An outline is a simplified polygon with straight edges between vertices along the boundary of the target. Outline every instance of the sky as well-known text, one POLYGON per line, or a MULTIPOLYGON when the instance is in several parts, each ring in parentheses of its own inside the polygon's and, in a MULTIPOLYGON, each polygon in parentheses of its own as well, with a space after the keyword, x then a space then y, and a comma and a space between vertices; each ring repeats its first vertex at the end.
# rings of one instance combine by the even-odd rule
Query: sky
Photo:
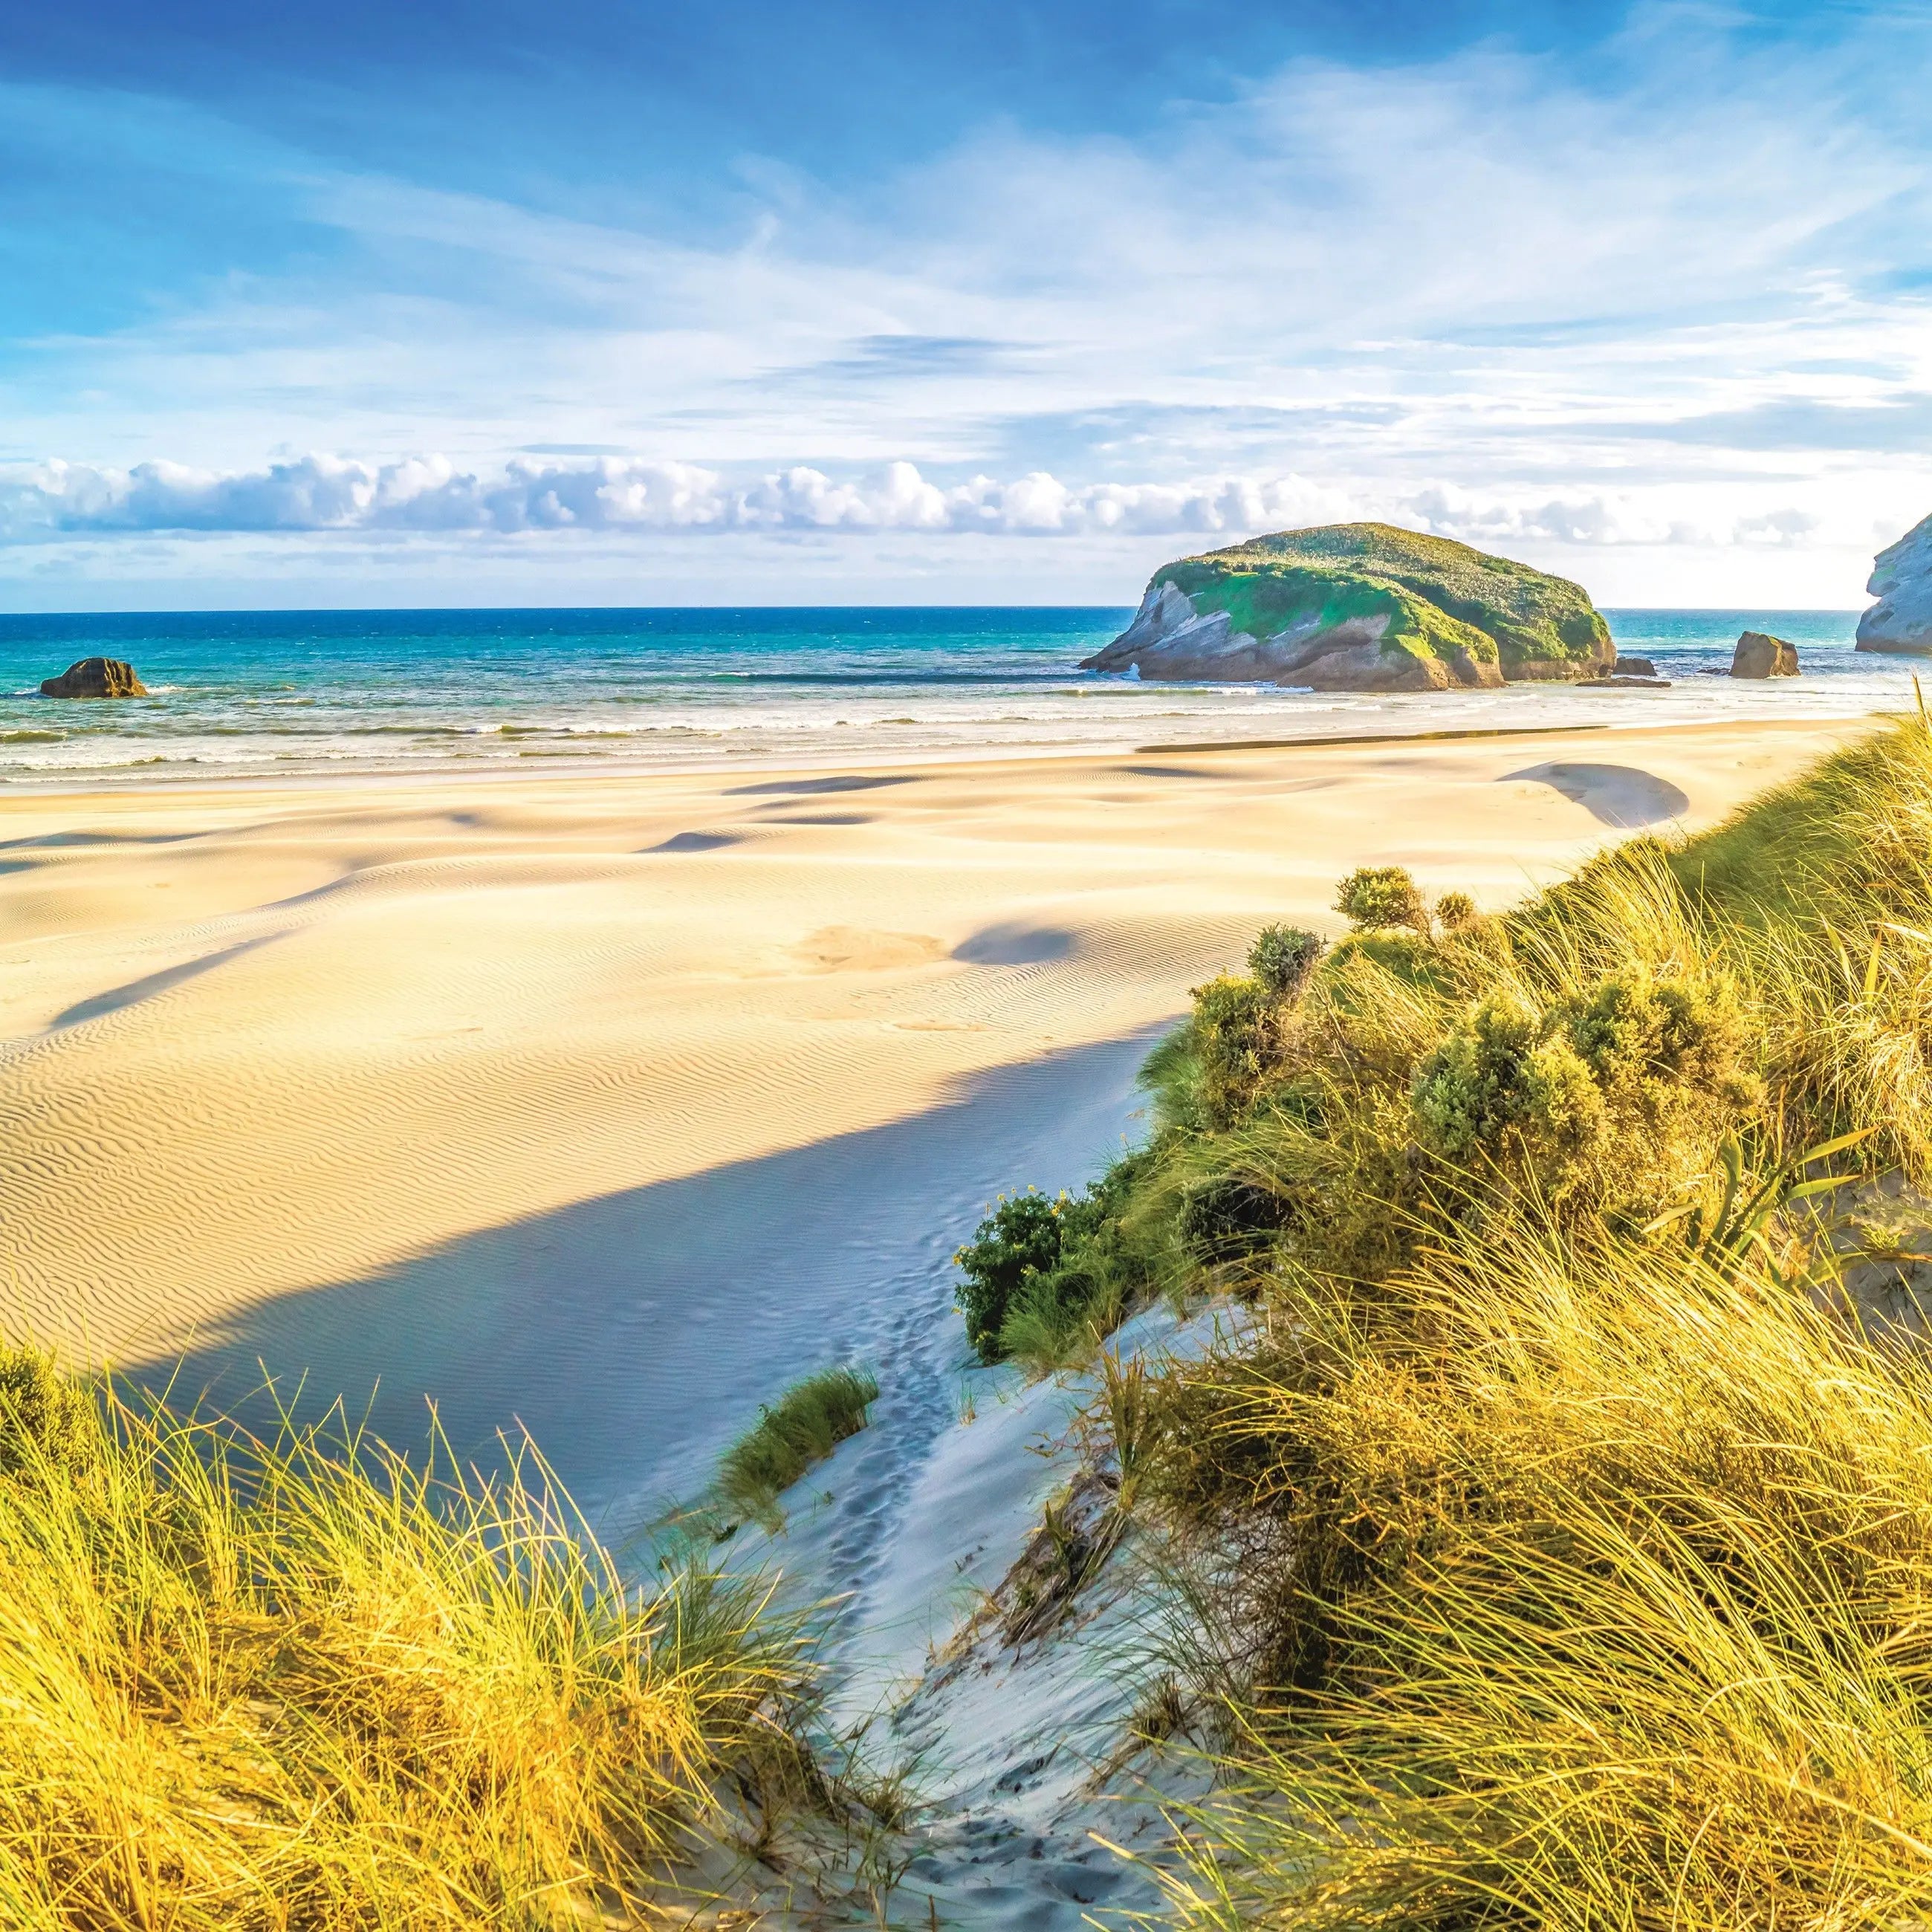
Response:
POLYGON ((410 0, 274 8, 248 0, 70 0, 12 10, 0 36, 0 609, 601 604, 1130 603, 1160 563, 1270 529, 1373 517, 1469 542, 1575 578, 1602 604, 1854 608, 1874 554, 1932 508, 1932 0, 1612 4, 1612 0, 410 0))

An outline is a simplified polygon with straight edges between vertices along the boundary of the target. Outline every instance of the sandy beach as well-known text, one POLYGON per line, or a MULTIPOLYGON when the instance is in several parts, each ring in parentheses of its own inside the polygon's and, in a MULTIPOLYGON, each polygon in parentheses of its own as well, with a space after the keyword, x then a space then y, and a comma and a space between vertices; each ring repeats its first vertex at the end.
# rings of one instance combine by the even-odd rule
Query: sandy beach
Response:
POLYGON ((1136 1125, 1135 1067, 1201 977, 1238 963, 1256 926, 1282 916, 1334 930, 1333 881, 1356 863, 1393 862, 1501 905, 1633 827, 1704 824, 1861 727, 1815 722, 1630 729, 866 770, 382 782, 302 790, 167 790, 0 799, 0 1215, 11 1324, 143 1376, 186 1354, 186 1381, 238 1392, 268 1369, 352 1402, 402 1441, 419 1437, 427 1398, 463 1449, 521 1423, 604 1520, 631 1518, 700 1481, 716 1451, 798 1372, 849 1351, 879 1364, 908 1454, 947 1424, 962 1344, 950 1307, 949 1254, 998 1189, 1076 1183, 1136 1125))

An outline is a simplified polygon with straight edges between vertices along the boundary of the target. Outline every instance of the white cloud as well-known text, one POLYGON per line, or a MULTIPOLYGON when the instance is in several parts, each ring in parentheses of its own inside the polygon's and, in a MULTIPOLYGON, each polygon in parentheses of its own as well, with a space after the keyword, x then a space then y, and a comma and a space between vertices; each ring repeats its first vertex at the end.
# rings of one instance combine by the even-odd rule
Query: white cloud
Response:
POLYGON ((644 537, 825 538, 851 560, 847 594, 865 594, 868 532, 962 557, 965 535, 1196 548, 1261 529, 1376 514, 1532 557, 1729 552, 1754 571, 1869 549, 1874 524, 1906 527, 1932 504, 1932 455, 1895 433, 1881 462, 1847 447, 1795 447, 1767 429, 1822 401, 1852 435, 1932 390, 1932 308, 1909 272, 1932 266, 1932 155, 1908 115, 1886 118, 1873 80, 1924 66, 1923 25, 1856 23, 1822 51, 1729 38, 1708 9, 1663 9, 1584 75, 1494 46, 1407 68, 1296 62, 1216 106, 1180 106, 1131 137, 1078 138, 998 125, 853 199, 788 174, 737 232, 700 241, 319 168, 287 175, 300 214, 340 243, 313 274, 305 255, 122 331, 40 343, 0 388, 10 446, 88 459, 0 469, 0 541, 162 532, 278 533, 335 554, 332 534, 406 532, 455 545, 549 531, 644 537), (584 463, 512 455, 529 445, 620 445, 638 455, 584 463), (259 452, 306 448, 447 452, 405 461, 259 452))
POLYGON ((1813 538, 1820 526, 1821 519, 1810 512, 1795 508, 1785 508, 1738 519, 1733 532, 1733 540, 1738 543, 1790 546, 1802 544, 1813 538))
POLYGON ((806 465, 740 481, 694 464, 617 460, 546 464, 514 459, 494 472, 464 471, 441 454, 376 464, 333 454, 310 454, 249 472, 214 472, 160 460, 124 470, 62 462, 0 466, 0 540, 20 543, 62 536, 169 532, 487 532, 502 535, 544 531, 772 532, 905 531, 1056 536, 1094 533, 1234 535, 1346 512, 1347 500, 1296 478, 1212 478, 1181 484, 1106 483, 1073 487, 1041 470, 1004 482, 983 476, 941 488, 904 460, 844 481, 806 465))
POLYGON ((544 463, 518 458, 494 470, 465 470, 440 454, 380 463, 316 453, 249 471, 216 472, 154 461, 125 471, 60 462, 0 466, 0 543, 17 547, 79 538, 146 539, 174 532, 308 538, 399 533, 454 540, 470 534, 536 540, 563 532, 644 540, 674 535, 856 538, 890 532, 935 538, 1166 539, 1168 550, 1218 547, 1262 532, 1324 522, 1378 518, 1493 549, 1780 546, 1861 541, 1803 508, 1774 505, 1726 524, 1679 494, 1675 511, 1646 493, 1544 495, 1476 491, 1440 482, 1405 491, 1337 490, 1299 476, 1213 476, 1182 482, 1068 482, 1042 470, 1004 481, 982 475, 942 486, 906 460, 843 478, 802 464, 747 478, 696 465, 614 458, 544 463))
POLYGON ((1435 486, 1415 492, 1404 503, 1413 521, 1432 532, 1491 549, 1527 542, 1589 546, 1699 546, 1723 541, 1718 533, 1691 515, 1668 514, 1668 506, 1648 494, 1624 492, 1544 498, 1485 495, 1453 487, 1435 486))

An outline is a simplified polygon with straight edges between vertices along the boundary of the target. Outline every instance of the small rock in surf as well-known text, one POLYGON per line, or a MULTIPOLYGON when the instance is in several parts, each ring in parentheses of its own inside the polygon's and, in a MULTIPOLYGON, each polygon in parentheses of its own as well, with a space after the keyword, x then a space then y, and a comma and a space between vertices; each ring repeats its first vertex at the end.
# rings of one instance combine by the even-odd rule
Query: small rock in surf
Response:
POLYGON ((148 694, 133 666, 128 662, 93 656, 74 662, 63 674, 43 680, 39 688, 43 696, 57 698, 109 698, 145 696, 148 694))

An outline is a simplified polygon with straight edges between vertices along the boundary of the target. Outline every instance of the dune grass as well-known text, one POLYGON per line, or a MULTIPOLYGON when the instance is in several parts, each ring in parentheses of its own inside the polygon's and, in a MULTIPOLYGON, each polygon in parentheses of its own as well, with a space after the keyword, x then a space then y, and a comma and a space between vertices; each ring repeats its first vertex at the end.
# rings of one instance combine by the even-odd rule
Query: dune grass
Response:
POLYGON ((764 1408, 758 1423, 726 1452, 721 1461, 715 1489, 719 1502, 741 1520, 752 1520, 774 1530, 784 1520, 777 1499, 814 1464, 866 1426, 870 1405, 879 1396, 876 1376, 863 1367, 838 1366, 813 1374, 788 1388, 776 1404, 764 1408))
POLYGON ((1199 1448, 1242 1492, 1241 1534, 1260 1556, 1245 1568, 1238 1624, 1253 1643, 1246 1693, 1228 1703, 1222 1797, 1199 1814, 1203 1854, 1177 1899, 1192 1926, 1905 1926, 1932 1913, 1932 1361, 1885 1349, 1757 1268, 1735 1278, 1684 1254, 1580 1253, 1570 1242, 1522 1230, 1430 1256, 1395 1288, 1396 1321, 1370 1327, 1346 1298, 1304 1298, 1297 1328, 1221 1377, 1199 1448))
POLYGON ((627 1588, 530 1449, 494 1480, 460 1474, 440 1450, 426 1468, 341 1428, 286 1426, 263 1439, 222 1421, 64 1382, 42 1362, 16 1351, 0 1370, 0 1922, 25 1932, 275 1932, 558 1927, 652 1922, 683 1857, 714 1838, 732 1808, 779 1806, 808 1792, 814 1773, 799 1736, 812 1672, 800 1628, 771 1617, 759 1588, 685 1570, 642 1592, 627 1588))
POLYGON ((1188 1928, 1889 1928, 1932 1922, 1932 1365, 1911 1300, 1915 1256, 1931 1250, 1932 737, 1922 718, 1876 732, 1696 840, 1634 839, 1511 914, 1483 918, 1468 906, 1344 939, 1296 986, 1223 976, 1148 1068, 1157 1124, 1114 1212, 1144 1244, 1162 1225, 1192 1282, 1250 1299, 1257 1319, 1241 1342, 1155 1373, 1136 1412, 1137 1508, 1166 1542, 1190 1622, 1193 1699, 1212 1737, 1221 1790, 1192 1815, 1192 1867, 1172 1887, 1174 1919, 1188 1928))

